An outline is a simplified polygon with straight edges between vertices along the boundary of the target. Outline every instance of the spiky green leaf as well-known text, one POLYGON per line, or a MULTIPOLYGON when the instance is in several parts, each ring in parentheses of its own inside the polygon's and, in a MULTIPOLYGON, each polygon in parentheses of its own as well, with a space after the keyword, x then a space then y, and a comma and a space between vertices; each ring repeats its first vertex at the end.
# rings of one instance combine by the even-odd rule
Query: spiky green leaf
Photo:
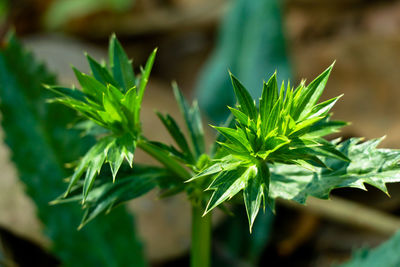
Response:
POLYGON ((294 165, 290 166, 277 164, 271 168, 271 180, 270 191, 273 198, 280 197, 286 199, 293 200, 300 203, 305 203, 308 196, 313 196, 318 198, 327 199, 331 190, 342 187, 351 187, 365 189, 364 183, 371 185, 387 193, 386 183, 400 182, 400 151, 392 149, 380 149, 375 147, 380 143, 381 139, 374 139, 360 144, 360 139, 353 138, 338 145, 338 150, 351 160, 350 162, 341 160, 334 158, 322 158, 323 163, 329 168, 324 168, 318 169, 314 172, 294 165))
POLYGON ((112 75, 113 79, 117 82, 119 86, 122 90, 124 92, 128 91, 129 89, 136 85, 136 80, 135 75, 133 71, 132 64, 121 45, 114 34, 110 37, 109 48, 109 65, 112 75))

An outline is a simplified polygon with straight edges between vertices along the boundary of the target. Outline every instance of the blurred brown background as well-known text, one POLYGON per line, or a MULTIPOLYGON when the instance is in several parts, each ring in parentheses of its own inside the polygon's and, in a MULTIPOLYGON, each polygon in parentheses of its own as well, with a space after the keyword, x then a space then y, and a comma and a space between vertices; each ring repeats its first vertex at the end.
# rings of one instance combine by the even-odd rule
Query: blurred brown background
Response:
MULTIPOLYGON (((122 10, 117 7, 96 5, 78 9, 67 7, 74 15, 68 16, 54 8, 54 0, 13 0, 8 3, 7 11, 0 20, 2 36, 12 25, 28 48, 32 50, 38 58, 46 62, 51 70, 58 73, 61 82, 68 85, 74 82, 70 63, 87 73, 88 69, 81 52, 86 50, 96 58, 106 58, 107 41, 110 34, 115 31, 129 55, 133 58, 135 67, 142 64, 151 50, 158 45, 159 52, 146 96, 144 112, 144 130, 149 137, 158 140, 166 140, 160 126, 153 113, 154 109, 177 113, 169 85, 171 80, 177 80, 187 96, 192 96, 198 73, 214 48, 221 19, 229 9, 230 0, 150 0, 122 1, 122 10)), ((344 96, 334 109, 334 118, 353 122, 341 132, 345 136, 363 136, 373 138, 388 135, 382 146, 394 148, 400 147, 400 33, 400 1, 388 0, 287 0, 282 3, 283 20, 289 58, 292 65, 294 80, 305 78, 309 81, 336 60, 335 66, 323 98, 328 98, 344 93, 344 96)), ((157 261, 180 255, 188 248, 189 223, 188 206, 184 206, 187 212, 174 213, 174 208, 186 202, 178 198, 162 203, 150 195, 131 204, 131 209, 138 214, 138 227, 147 245, 147 253, 152 260, 157 261), (168 237, 159 233, 170 232, 168 237)), ((17 234, 40 243, 45 248, 49 243, 40 232, 41 227, 35 216, 34 207, 26 196, 9 159, 7 148, 0 146, 0 225, 17 234)), ((334 246, 325 240, 333 240, 339 236, 345 239, 344 244, 337 242, 341 249, 349 251, 352 246, 359 244, 368 236, 371 244, 377 244, 383 238, 368 231, 352 237, 349 230, 336 230, 328 223, 327 229, 319 240, 321 248, 334 246)), ((352 195, 358 202, 367 203, 374 202, 383 210, 392 211, 399 207, 400 199, 396 194, 397 190, 394 186, 390 205, 382 194, 372 192, 368 200, 352 195)), ((312 215, 303 217, 305 233, 314 230, 316 218, 312 215)), ((324 266, 324 259, 318 259, 314 266, 324 266)), ((141 161, 148 161, 142 154, 141 161)))

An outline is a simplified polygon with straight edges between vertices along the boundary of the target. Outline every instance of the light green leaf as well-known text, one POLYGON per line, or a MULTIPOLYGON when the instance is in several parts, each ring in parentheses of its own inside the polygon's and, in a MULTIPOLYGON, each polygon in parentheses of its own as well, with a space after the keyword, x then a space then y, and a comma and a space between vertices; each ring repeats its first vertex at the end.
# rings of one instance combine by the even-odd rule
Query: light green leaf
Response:
POLYGON ((188 182, 195 180, 195 179, 218 173, 224 171, 228 171, 234 169, 235 169, 240 165, 240 161, 236 160, 233 156, 229 155, 225 157, 214 161, 214 164, 211 164, 211 166, 204 170, 199 173, 187 181, 188 182))
POLYGON ((157 48, 153 50, 153 51, 150 55, 146 63, 144 70, 142 70, 141 76, 140 78, 138 94, 139 102, 141 102, 143 97, 146 86, 148 82, 148 81, 154 62, 157 51, 157 48))
POLYGON ((82 88, 82 91, 87 95, 91 96, 96 103, 101 103, 103 94, 107 91, 106 87, 101 83, 92 77, 85 74, 73 67, 73 70, 82 88))
POLYGON ((109 66, 111 71, 113 75, 114 80, 118 83, 123 92, 127 91, 131 88, 136 85, 136 81, 132 66, 132 62, 131 62, 114 34, 110 37, 109 50, 109 66))
POLYGON ((324 90, 330 74, 334 64, 329 67, 321 74, 306 87, 302 90, 297 107, 296 111, 293 116, 295 120, 301 120, 311 111, 313 107, 319 99, 321 95, 324 90))
MULTIPOLYGON (((271 111, 274 104, 278 99, 278 90, 276 74, 275 72, 274 75, 269 79, 267 83, 263 82, 263 88, 262 95, 260 101, 260 105, 259 109, 260 109, 261 120, 264 124, 268 121, 268 117, 271 111)), ((262 128, 266 128, 266 125, 263 125, 262 128)))
POLYGON ((261 176, 258 172, 257 166, 251 166, 246 173, 246 184, 243 191, 244 201, 249 222, 249 227, 250 233, 256 217, 259 211, 263 196, 264 191, 263 188, 263 184, 261 181, 261 176))
POLYGON ((240 106, 239 109, 248 116, 250 117, 250 119, 256 120, 257 118, 257 113, 254 101, 247 90, 240 82, 232 73, 229 73, 232 83, 235 94, 236 97, 240 106))
POLYGON ((123 152, 124 148, 124 146, 120 144, 116 141, 113 141, 108 150, 106 162, 108 162, 109 163, 113 178, 114 182, 118 171, 122 164, 125 156, 123 152))
POLYGON ((214 130, 215 129, 223 135, 233 144, 243 148, 244 149, 248 151, 250 151, 252 150, 250 146, 248 144, 248 140, 247 142, 245 133, 241 132, 241 131, 230 128, 224 127, 219 127, 213 126, 214 130))
POLYGON ((245 126, 248 126, 249 122, 249 117, 245 114, 239 110, 229 107, 228 107, 231 112, 235 117, 237 121, 241 124, 245 126))
POLYGON ((388 149, 377 149, 376 147, 382 139, 376 139, 363 143, 359 143, 360 139, 354 138, 338 144, 339 151, 348 157, 352 161, 349 162, 332 158, 322 158, 328 169, 318 169, 314 172, 293 165, 291 166, 279 164, 274 165, 271 171, 271 180, 270 191, 273 198, 280 197, 286 199, 293 200, 303 204, 308 196, 313 196, 318 198, 327 199, 331 190, 335 188, 346 187, 360 188, 365 190, 364 183, 372 185, 387 193, 385 183, 400 182, 400 150, 388 149))
POLYGON ((343 94, 341 95, 323 102, 313 107, 310 113, 311 115, 308 117, 309 119, 320 116, 326 116, 330 110, 335 104, 343 95, 343 94))

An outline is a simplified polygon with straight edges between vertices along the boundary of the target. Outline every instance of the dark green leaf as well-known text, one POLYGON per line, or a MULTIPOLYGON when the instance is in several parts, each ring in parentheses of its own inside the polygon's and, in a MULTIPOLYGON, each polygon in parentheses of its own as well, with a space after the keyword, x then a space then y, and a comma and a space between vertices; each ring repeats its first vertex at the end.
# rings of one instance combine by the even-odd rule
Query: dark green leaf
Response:
POLYGON ((103 96, 103 94, 105 94, 107 90, 105 86, 92 77, 85 74, 73 67, 74 72, 82 88, 82 91, 86 94, 92 97, 94 101, 98 102, 96 103, 101 103, 103 96))
POLYGON ((113 79, 108 70, 106 67, 101 65, 91 57, 87 54, 86 55, 87 59, 93 76, 96 80, 100 82, 104 85, 107 86, 108 84, 112 84, 114 86, 118 86, 117 82, 113 79))
POLYGON ((167 129, 171 136, 180 148, 182 152, 186 154, 188 158, 188 161, 193 163, 193 158, 192 153, 189 147, 185 137, 174 119, 169 115, 163 116, 161 113, 157 112, 157 115, 167 129))
POLYGON ((190 135, 196 157, 197 158, 201 156, 205 152, 205 148, 204 133, 201 121, 200 111, 199 110, 196 101, 191 109, 189 106, 175 82, 172 85, 175 97, 181 112, 185 120, 186 125, 190 135))
POLYGON ((66 205, 62 207, 49 206, 49 202, 66 189, 63 179, 70 174, 64 167, 64 163, 73 161, 85 152, 93 143, 92 138, 80 136, 79 132, 73 129, 67 130, 66 125, 72 122, 76 117, 75 113, 66 107, 46 104, 46 98, 55 97, 53 93, 43 88, 41 84, 54 84, 55 80, 53 75, 48 72, 46 68, 35 61, 31 54, 26 52, 13 35, 9 35, 0 49, 0 110, 2 114, 2 124, 5 135, 5 141, 11 150, 12 159, 18 169, 18 173, 27 193, 36 205, 36 212, 43 225, 43 231, 51 242, 51 251, 61 261, 63 266, 83 267, 88 266, 146 266, 142 246, 136 234, 132 217, 122 207, 115 210, 112 215, 97 220, 89 227, 80 231, 75 230, 82 216, 80 207, 73 205, 66 205))

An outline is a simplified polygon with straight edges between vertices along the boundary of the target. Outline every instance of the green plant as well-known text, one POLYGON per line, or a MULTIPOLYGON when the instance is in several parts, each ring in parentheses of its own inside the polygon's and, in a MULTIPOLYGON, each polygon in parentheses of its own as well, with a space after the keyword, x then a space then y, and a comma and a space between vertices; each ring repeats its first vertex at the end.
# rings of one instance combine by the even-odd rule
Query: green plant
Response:
POLYGON ((275 73, 264 85, 258 106, 237 78, 230 74, 238 105, 229 108, 233 116, 226 123, 224 127, 213 126, 219 134, 212 148, 207 153, 202 122, 197 102, 189 106, 175 82, 172 87, 188 132, 186 136, 171 115, 156 113, 176 144, 172 145, 148 140, 142 131, 140 121, 141 104, 155 56, 156 49, 150 56, 140 75, 136 76, 131 67, 131 63, 114 34, 110 40, 108 65, 99 64, 87 55, 92 74, 88 75, 74 69, 82 90, 71 89, 57 86, 46 86, 59 96, 50 102, 58 102, 78 111, 81 121, 77 124, 86 134, 94 136, 97 141, 77 163, 66 192, 52 203, 79 201, 85 210, 80 228, 102 213, 108 212, 119 204, 144 194, 156 187, 160 188, 162 197, 185 192, 192 205, 193 215, 191 266, 208 266, 210 261, 211 219, 212 210, 217 207, 229 209, 225 204, 232 199, 244 201, 249 221, 250 232, 261 206, 273 210, 275 199, 279 197, 303 203, 309 195, 327 199, 332 188, 345 187, 363 188, 365 182, 387 192, 386 183, 400 181, 399 167, 400 151, 376 148, 381 139, 364 142, 358 139, 326 141, 323 137, 336 132, 347 123, 330 120, 330 111, 340 96, 318 104, 333 66, 331 66, 308 85, 303 81, 295 88, 282 84, 279 88, 275 73), (134 165, 134 153, 138 147, 162 163, 162 167, 134 165))
POLYGON ((78 232, 73 225, 78 225, 81 217, 81 209, 75 205, 65 205, 61 208, 47 204, 64 190, 63 178, 71 174, 71 170, 65 168, 65 163, 70 162, 81 156, 96 141, 90 136, 82 138, 78 129, 66 129, 66 125, 75 119, 76 115, 74 111, 62 106, 48 105, 44 102, 55 94, 43 89, 42 83, 56 83, 55 76, 48 71, 43 64, 39 64, 34 58, 32 54, 26 51, 14 34, 9 33, 0 49, 0 100, 1 122, 5 135, 5 142, 11 150, 12 160, 17 167, 19 178, 23 182, 27 195, 31 197, 36 206, 37 214, 43 225, 44 234, 52 241, 51 250, 64 266, 126 266, 130 264, 137 266, 145 266, 145 259, 142 252, 142 245, 135 232, 133 217, 122 207, 117 208, 113 215, 100 218, 89 227, 78 232))

